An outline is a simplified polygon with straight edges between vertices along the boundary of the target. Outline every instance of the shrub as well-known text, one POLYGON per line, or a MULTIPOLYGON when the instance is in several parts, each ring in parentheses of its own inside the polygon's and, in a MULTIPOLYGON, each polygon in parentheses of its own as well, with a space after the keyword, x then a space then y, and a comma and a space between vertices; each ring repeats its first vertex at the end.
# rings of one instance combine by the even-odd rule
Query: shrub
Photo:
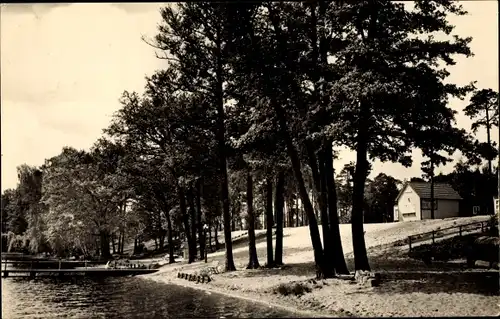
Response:
POLYGON ((433 259, 436 260, 445 261, 457 259, 465 257, 465 251, 467 244, 473 241, 476 235, 468 235, 470 236, 455 237, 438 242, 434 244, 424 244, 416 247, 407 255, 411 258, 421 260, 425 262, 429 262, 433 259))
POLYGON ((17 235, 12 232, 9 231, 7 234, 8 247, 8 251, 11 252, 17 252, 28 253, 29 240, 23 235, 17 235))
POLYGON ((488 225, 490 229, 488 235, 493 237, 497 237, 499 236, 498 221, 499 216, 498 213, 496 214, 491 216, 488 222, 488 225))
POLYGON ((291 283, 284 283, 280 284, 276 287, 273 289, 273 293, 277 293, 285 296, 289 295, 293 295, 298 296, 305 294, 303 293, 308 293, 312 291, 312 289, 308 284, 304 283, 297 282, 293 282, 291 283))

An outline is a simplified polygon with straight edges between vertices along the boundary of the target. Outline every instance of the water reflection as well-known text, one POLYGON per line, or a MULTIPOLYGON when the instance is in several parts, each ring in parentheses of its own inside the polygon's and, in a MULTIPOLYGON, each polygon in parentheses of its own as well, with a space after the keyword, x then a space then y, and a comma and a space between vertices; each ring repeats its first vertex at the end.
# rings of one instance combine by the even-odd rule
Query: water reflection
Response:
POLYGON ((2 281, 2 318, 10 319, 21 318, 222 318, 247 317, 251 318, 264 317, 280 318, 287 317, 297 317, 296 314, 237 299, 215 294, 209 294, 192 289, 159 283, 139 278, 120 278, 64 280, 47 278, 30 280, 24 279, 9 278, 2 281))

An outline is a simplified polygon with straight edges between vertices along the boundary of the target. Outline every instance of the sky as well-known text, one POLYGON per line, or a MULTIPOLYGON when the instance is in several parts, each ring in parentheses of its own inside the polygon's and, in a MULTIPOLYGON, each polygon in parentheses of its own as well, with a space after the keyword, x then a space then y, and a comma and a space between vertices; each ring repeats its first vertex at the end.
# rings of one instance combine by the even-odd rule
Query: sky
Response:
MULTIPOLYGON (((145 83, 144 78, 158 69, 165 68, 166 62, 155 57, 154 50, 141 40, 142 35, 153 37, 161 18, 159 13, 160 3, 126 3, 120 4, 99 3, 79 4, 2 4, 0 14, 1 134, 1 190, 17 186, 16 167, 21 164, 42 165, 45 159, 57 155, 65 145, 88 150, 107 126, 114 112, 120 108, 119 97, 124 90, 142 92, 145 83)), ((469 16, 451 17, 450 22, 456 26, 455 34, 474 37, 470 47, 476 56, 467 59, 459 58, 456 65, 449 68, 451 75, 448 81, 459 84, 466 84, 475 79, 477 88, 491 88, 498 91, 498 13, 496 1, 461 1, 469 16)), ((402 180, 421 175, 420 164, 422 158, 419 150, 414 150, 414 164, 409 169, 394 163, 374 162, 372 176, 382 172, 402 180)), ((469 129, 472 122, 461 111, 468 101, 452 100, 449 106, 460 112, 457 116, 457 126, 469 129)), ((344 164, 355 160, 355 153, 342 149, 334 167, 339 171, 344 164)), ((453 168, 453 163, 436 170, 448 174, 453 168)), ((484 131, 479 131, 477 137, 485 142, 486 135, 484 131)), ((493 132, 493 140, 498 141, 498 129, 493 132)))

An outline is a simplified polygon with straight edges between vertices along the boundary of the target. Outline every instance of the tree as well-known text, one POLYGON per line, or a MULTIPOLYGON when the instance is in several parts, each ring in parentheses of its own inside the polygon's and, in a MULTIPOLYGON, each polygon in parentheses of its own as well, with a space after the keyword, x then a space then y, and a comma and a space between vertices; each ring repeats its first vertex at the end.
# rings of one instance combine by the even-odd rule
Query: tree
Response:
POLYGON ((132 186, 131 181, 131 177, 127 172, 127 167, 132 165, 134 159, 130 150, 124 144, 110 140, 105 137, 101 137, 96 141, 91 149, 91 155, 98 170, 101 178, 109 180, 107 186, 112 194, 113 201, 115 205, 112 217, 109 232, 109 240, 112 245, 113 253, 116 253, 115 241, 118 236, 118 254, 122 249, 128 220, 132 220, 137 217, 130 211, 130 200, 135 199, 135 190, 132 186))
POLYGON ((173 217, 171 213, 177 205, 175 182, 173 178, 163 166, 165 159, 162 153, 152 158, 142 158, 132 146, 127 149, 135 155, 126 171, 133 180, 133 183, 136 194, 136 202, 145 209, 149 208, 153 213, 153 222, 147 227, 155 232, 155 237, 159 238, 159 248, 163 248, 165 234, 164 225, 166 222, 166 231, 169 255, 169 263, 174 263, 174 243, 173 236, 174 228, 173 217))
POLYGON ((337 121, 343 128, 337 130, 337 141, 356 151, 356 169, 354 174, 352 218, 352 231, 356 270, 370 270, 364 241, 363 218, 363 209, 364 187, 367 176, 369 159, 398 162, 408 166, 411 162, 410 152, 416 141, 416 133, 434 119, 439 118, 439 114, 448 112, 447 101, 450 96, 463 97, 469 88, 443 83, 448 74, 446 70, 438 66, 438 62, 442 61, 447 65, 454 64, 452 56, 458 54, 467 56, 471 54, 468 45, 471 39, 456 37, 452 40, 439 41, 430 36, 426 38, 417 34, 443 31, 449 35, 454 29, 445 19, 448 14, 465 15, 459 6, 451 1, 417 1, 411 12, 403 4, 386 1, 365 1, 354 4, 346 4, 341 7, 335 17, 341 27, 338 40, 339 45, 331 50, 336 62, 338 77, 332 87, 332 97, 334 102, 341 105, 337 113, 337 121), (395 105, 406 105, 402 109, 395 105))
POLYGON ((288 21, 292 21, 293 12, 281 10, 292 5, 283 3, 277 4, 265 3, 262 7, 258 4, 249 4, 240 10, 238 18, 238 23, 234 23, 234 27, 239 33, 238 41, 233 44, 236 49, 233 60, 235 77, 246 77, 246 83, 240 87, 240 92, 244 92, 253 117, 256 121, 252 129, 260 129, 270 127, 275 128, 285 147, 298 185, 300 196, 305 208, 309 224, 316 264, 322 274, 326 268, 323 257, 323 251, 317 223, 315 215, 304 180, 299 152, 294 142, 294 137, 290 128, 294 126, 295 122, 289 122, 289 116, 283 107, 295 102, 295 98, 292 94, 297 94, 301 92, 289 91, 290 83, 294 83, 293 89, 298 87, 296 75, 293 68, 301 53, 292 41, 296 35, 292 32, 284 32, 283 29, 288 21))
POLYGON ((100 244, 99 250, 103 259, 112 257, 109 250, 110 220, 115 208, 112 198, 113 194, 109 187, 110 180, 102 175, 91 154, 71 148, 65 147, 59 155, 47 160, 44 165, 45 174, 43 202, 50 207, 46 216, 47 230, 47 237, 51 247, 61 255, 73 247, 82 246, 86 243, 88 237, 98 236, 100 244))
POLYGON ((279 172, 277 178, 275 196, 275 202, 274 206, 275 210, 276 226, 276 242, 275 255, 274 262, 277 267, 283 265, 283 232, 284 200, 284 187, 285 179, 284 172, 279 172))
POLYGON ((226 270, 231 271, 235 269, 232 253, 231 230, 231 222, 228 183, 226 144, 225 111, 225 102, 227 95, 224 88, 228 76, 227 65, 227 47, 228 43, 226 25, 224 18, 227 16, 227 4, 219 3, 184 3, 177 5, 176 10, 169 6, 160 10, 164 22, 159 28, 159 32, 152 45, 164 52, 161 57, 170 60, 170 67, 177 71, 178 79, 170 84, 183 91, 200 94, 204 96, 211 111, 216 114, 215 121, 211 129, 217 142, 217 155, 218 169, 220 176, 220 188, 223 211, 224 231, 226 251, 226 270))
POLYGON ((143 99, 136 93, 123 92, 122 101, 122 108, 115 115, 111 126, 104 131, 116 138, 120 138, 134 144, 138 154, 158 159, 162 168, 162 174, 168 174, 168 178, 173 181, 189 249, 189 262, 193 262, 196 256, 196 239, 192 235, 187 207, 186 194, 192 184, 199 176, 200 167, 206 165, 211 168, 210 162, 213 158, 210 152, 210 136, 207 137, 203 124, 206 120, 205 105, 196 95, 177 94, 170 89, 169 84, 174 74, 169 70, 158 72, 148 79, 146 90, 143 99))
POLYGON ((471 126, 472 131, 476 133, 479 128, 482 127, 486 128, 487 138, 486 144, 482 153, 484 154, 488 164, 489 173, 492 174, 492 160, 497 156, 491 140, 491 130, 494 126, 498 127, 498 109, 499 97, 498 92, 496 92, 491 89, 482 89, 474 92, 470 100, 470 103, 464 109, 464 113, 472 119, 475 120, 471 126))
POLYGON ((19 182, 19 184, 17 188, 19 197, 18 196, 19 201, 17 203, 24 212, 28 223, 26 231, 26 237, 29 242, 29 247, 30 251, 37 253, 45 250, 45 239, 43 235, 44 229, 44 224, 42 219, 42 215, 45 208, 41 202, 42 192, 42 182, 43 174, 41 170, 36 167, 32 167, 25 164, 17 167, 19 182))
POLYGON ((368 184, 368 193, 371 197, 367 199, 369 207, 369 213, 365 215, 365 223, 374 222, 372 223, 393 222, 393 211, 396 198, 399 193, 398 186, 401 182, 391 176, 381 173, 368 184))
POLYGON ((430 182, 431 193, 430 196, 430 203, 431 219, 434 219, 434 175, 435 167, 445 164, 451 160, 450 157, 454 151, 464 144, 465 132, 457 129, 452 126, 453 112, 448 112, 446 118, 442 118, 438 121, 435 121, 435 126, 429 126, 425 129, 415 134, 417 141, 416 145, 420 147, 424 156, 428 158, 428 160, 421 162, 422 170, 430 182), (440 151, 446 151, 448 156, 442 154, 440 151))
POLYGON ((2 234, 6 233, 9 229, 8 225, 10 217, 13 214, 9 212, 12 208, 12 203, 14 200, 14 194, 15 194, 13 189, 6 189, 1 195, 1 220, 2 218, 1 232, 2 234))
POLYGON ((273 248, 273 227, 274 223, 273 212, 273 202, 272 204, 273 196, 273 183, 271 178, 267 177, 265 179, 265 191, 266 203, 265 207, 266 225, 266 230, 267 252, 267 267, 271 268, 274 267, 273 248))
POLYGON ((24 233, 28 227, 28 223, 26 219, 26 215, 24 210, 22 210, 19 204, 19 192, 17 188, 15 189, 8 189, 3 192, 1 201, 2 209, 2 227, 6 230, 2 230, 2 232, 12 232, 15 234, 20 235, 24 233))
POLYGON ((352 178, 354 174, 355 164, 356 163, 352 162, 344 165, 342 169, 336 176, 336 181, 338 198, 338 202, 340 213, 340 218, 343 223, 350 223, 350 212, 352 204, 352 178))
POLYGON ((331 85, 336 76, 335 71, 329 64, 329 53, 336 36, 335 20, 331 18, 338 6, 338 2, 317 1, 306 4, 304 9, 304 27, 308 32, 309 47, 305 57, 300 61, 307 79, 312 84, 310 89, 305 89, 307 103, 302 108, 303 115, 309 119, 306 123, 308 136, 303 142, 306 148, 309 166, 312 172, 313 182, 321 217, 323 236, 325 264, 331 265, 330 273, 325 273, 326 278, 336 273, 344 274, 348 273, 344 258, 340 234, 337 201, 337 191, 334 179, 332 145, 335 141, 335 137, 332 133, 332 127, 336 122, 336 110, 339 104, 331 104, 329 98, 331 85))
POLYGON ((249 171, 247 174, 247 188, 246 192, 247 200, 248 229, 249 245, 249 261, 246 269, 256 269, 260 267, 259 263, 256 249, 255 234, 255 218, 253 200, 253 180, 252 175, 249 171))

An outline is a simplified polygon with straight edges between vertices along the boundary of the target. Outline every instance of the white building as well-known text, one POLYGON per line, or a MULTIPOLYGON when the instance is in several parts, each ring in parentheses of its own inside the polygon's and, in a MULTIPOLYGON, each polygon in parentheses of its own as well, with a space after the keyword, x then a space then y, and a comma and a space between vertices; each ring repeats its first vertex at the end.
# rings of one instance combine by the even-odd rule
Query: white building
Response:
MULTIPOLYGON (((431 219, 431 207, 430 203, 431 193, 431 184, 427 182, 409 182, 403 186, 396 199, 396 204, 394 207, 394 221, 406 221, 427 219, 431 219)), ((435 183, 434 188, 434 219, 440 219, 459 216, 459 205, 461 197, 449 184, 439 183, 435 183)))

